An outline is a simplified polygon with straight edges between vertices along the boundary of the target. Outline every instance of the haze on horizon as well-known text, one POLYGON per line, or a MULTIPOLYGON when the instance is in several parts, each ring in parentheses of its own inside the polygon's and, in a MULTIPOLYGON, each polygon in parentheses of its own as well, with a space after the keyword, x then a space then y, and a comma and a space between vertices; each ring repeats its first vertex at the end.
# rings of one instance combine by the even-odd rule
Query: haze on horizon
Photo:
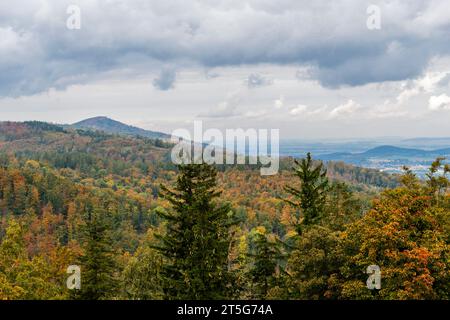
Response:
POLYGON ((178 128, 191 129, 193 120, 204 120, 205 127, 224 128, 280 128, 281 138, 314 139, 334 138, 405 137, 449 137, 450 131, 450 11, 446 0, 418 1, 370 1, 380 8, 380 29, 370 30, 367 26, 368 4, 357 0, 344 2, 283 0, 277 2, 262 0, 201 1, 197 0, 150 1, 138 0, 123 1, 89 0, 18 0, 13 3, 0 2, 0 121, 37 120, 60 123, 72 123, 87 118, 102 115, 149 130, 168 132, 178 128), (73 30, 67 29, 68 5, 77 5, 81 11, 81 29, 73 30))

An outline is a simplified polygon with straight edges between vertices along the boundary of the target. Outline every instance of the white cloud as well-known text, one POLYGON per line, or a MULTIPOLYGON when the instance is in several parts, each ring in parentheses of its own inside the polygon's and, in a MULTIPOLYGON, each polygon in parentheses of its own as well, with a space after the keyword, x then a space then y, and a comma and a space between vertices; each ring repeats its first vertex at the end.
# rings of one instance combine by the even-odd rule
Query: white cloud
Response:
POLYGON ((417 79, 412 81, 409 84, 407 83, 403 86, 404 88, 396 98, 396 102, 400 105, 402 105, 407 102, 412 98, 422 93, 433 93, 439 85, 444 78, 448 75, 448 72, 425 72, 425 74, 417 79))
POLYGON ((199 117, 208 118, 227 118, 241 115, 242 113, 237 110, 237 106, 238 106, 241 100, 241 92, 236 92, 229 94, 226 100, 220 103, 215 107, 211 109, 206 113, 199 114, 199 117))
POLYGON ((441 83, 441 81, 449 75, 449 72, 426 72, 424 76, 420 78, 416 81, 417 86, 425 92, 427 93, 431 93, 435 91, 436 87, 441 83))
POLYGON ((428 104, 429 109, 433 111, 442 110, 450 110, 450 97, 446 94, 442 94, 438 96, 431 96, 429 99, 429 106, 428 104))
POLYGON ((344 104, 340 105, 332 110, 329 115, 330 118, 347 117, 351 116, 357 112, 361 109, 361 106, 357 103, 350 99, 344 104))
POLYGON ((426 70, 422 76, 412 80, 400 82, 400 90, 396 97, 387 99, 383 103, 373 106, 368 112, 368 116, 371 118, 378 118, 380 119, 385 118, 406 117, 410 116, 415 117, 412 106, 415 105, 414 101, 418 101, 420 103, 429 94, 433 93, 447 83, 445 81, 449 74, 449 71, 442 71, 426 70))
POLYGON ((248 118, 258 118, 266 116, 268 113, 268 111, 263 109, 259 110, 253 111, 248 111, 243 114, 243 117, 248 118))
POLYGON ((419 88, 415 87, 411 88, 408 88, 401 91, 396 98, 396 102, 398 105, 402 105, 408 101, 413 97, 418 95, 421 91, 419 88))
POLYGON ((284 105, 284 97, 282 96, 280 96, 280 98, 275 100, 274 103, 274 108, 279 109, 281 109, 284 105))
POLYGON ((308 109, 309 108, 305 105, 299 105, 291 109, 289 113, 294 116, 297 116, 305 113, 308 109))
POLYGON ((398 103, 398 98, 395 103, 392 103, 391 100, 387 100, 383 103, 372 108, 368 110, 367 114, 369 119, 382 119, 389 118, 404 117, 408 115, 408 113, 406 109, 405 111, 404 105, 398 103))

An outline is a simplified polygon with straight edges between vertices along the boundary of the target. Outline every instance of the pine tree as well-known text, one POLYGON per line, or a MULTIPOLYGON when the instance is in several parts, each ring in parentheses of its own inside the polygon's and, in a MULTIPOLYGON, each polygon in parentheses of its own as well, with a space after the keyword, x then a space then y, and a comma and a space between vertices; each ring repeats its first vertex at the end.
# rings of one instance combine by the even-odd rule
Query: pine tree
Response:
POLYGON ((269 290, 277 284, 277 268, 279 268, 278 260, 282 257, 279 245, 277 242, 268 241, 267 235, 260 232, 257 232, 253 241, 254 247, 253 253, 249 253, 249 257, 253 258, 253 265, 249 272, 249 277, 251 281, 253 298, 260 299, 266 299, 268 296, 269 290))
POLYGON ((162 186, 161 194, 172 206, 173 211, 167 212, 160 211, 159 213, 167 222, 167 230, 165 235, 157 235, 161 245, 155 247, 166 259, 161 272, 165 299, 222 299, 228 297, 232 281, 231 274, 228 270, 228 256, 230 241, 229 229, 234 223, 229 216, 230 209, 228 205, 218 205, 212 201, 220 195, 216 187, 216 169, 206 164, 190 164, 179 166, 179 174, 174 191, 162 186))
POLYGON ((289 186, 284 189, 295 198, 293 201, 285 200, 295 207, 299 208, 300 212, 303 216, 303 220, 297 224, 296 228, 299 235, 301 234, 302 230, 301 225, 307 226, 316 222, 321 216, 325 205, 328 186, 328 180, 326 176, 326 169, 324 169, 323 163, 320 163, 315 167, 310 153, 308 153, 306 158, 301 160, 301 162, 295 161, 294 173, 299 179, 301 184, 299 189, 289 186))
POLYGON ((115 266, 113 251, 108 233, 108 225, 105 219, 105 212, 95 207, 92 211, 90 209, 86 219, 86 224, 84 228, 84 235, 85 239, 84 254, 80 259, 81 265, 81 291, 74 290, 73 294, 75 299, 88 300, 97 300, 110 298, 116 286, 114 274, 115 266))

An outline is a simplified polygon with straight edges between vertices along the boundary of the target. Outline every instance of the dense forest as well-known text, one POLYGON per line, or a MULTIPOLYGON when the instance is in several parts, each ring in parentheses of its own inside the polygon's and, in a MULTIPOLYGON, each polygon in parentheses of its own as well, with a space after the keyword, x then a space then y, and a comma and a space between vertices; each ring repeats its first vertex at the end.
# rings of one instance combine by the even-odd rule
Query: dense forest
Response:
POLYGON ((339 162, 321 163, 308 154, 304 159, 282 158, 279 173, 274 176, 260 176, 258 168, 245 165, 222 166, 196 165, 174 166, 170 160, 171 144, 163 140, 137 136, 123 136, 38 122, 1 122, 0 128, 0 299, 340 299, 450 299, 450 293, 450 166, 440 157, 431 166, 426 179, 418 179, 406 166, 402 175, 392 175, 339 162), (379 266, 381 273, 381 288, 368 290, 366 269, 371 265, 379 266), (81 288, 69 290, 66 284, 68 277, 67 268, 74 265, 81 266, 81 288))

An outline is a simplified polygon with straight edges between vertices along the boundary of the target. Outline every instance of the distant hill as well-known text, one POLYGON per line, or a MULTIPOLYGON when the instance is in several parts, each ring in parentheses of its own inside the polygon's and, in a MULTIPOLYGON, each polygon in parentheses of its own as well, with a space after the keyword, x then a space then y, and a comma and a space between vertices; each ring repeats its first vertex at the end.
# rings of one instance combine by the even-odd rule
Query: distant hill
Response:
POLYGON ((319 157, 323 160, 339 160, 343 161, 354 160, 360 160, 370 158, 379 158, 383 159, 396 158, 408 158, 412 157, 419 158, 433 158, 443 156, 450 156, 450 148, 439 149, 435 150, 427 150, 407 148, 398 147, 386 145, 373 148, 361 153, 348 153, 344 152, 327 154, 322 155, 319 157))
POLYGON ((376 147, 360 154, 363 156, 370 157, 376 157, 397 156, 423 156, 428 154, 428 152, 424 150, 419 149, 405 148, 392 146, 388 145, 384 145, 386 146, 382 146, 376 147))
POLYGON ((442 141, 448 143, 450 143, 450 137, 419 137, 415 138, 403 139, 402 142, 411 142, 418 143, 431 142, 442 141))
POLYGON ((28 121, 26 122, 0 122, 0 168, 6 159, 12 155, 24 161, 35 160, 44 163, 58 169, 67 169, 79 170, 83 178, 101 175, 100 171, 104 169, 109 174, 116 174, 120 172, 126 176, 130 175, 133 167, 148 173, 148 167, 169 167, 171 145, 167 142, 140 136, 124 135, 114 135, 100 131, 65 128, 61 126, 37 121, 28 121))
POLYGON ((68 126, 77 129, 85 129, 101 131, 112 134, 139 136, 156 139, 156 138, 163 139, 169 139, 170 135, 160 132, 145 130, 140 128, 125 124, 121 122, 103 116, 99 116, 83 120, 79 122, 73 124, 68 126))

